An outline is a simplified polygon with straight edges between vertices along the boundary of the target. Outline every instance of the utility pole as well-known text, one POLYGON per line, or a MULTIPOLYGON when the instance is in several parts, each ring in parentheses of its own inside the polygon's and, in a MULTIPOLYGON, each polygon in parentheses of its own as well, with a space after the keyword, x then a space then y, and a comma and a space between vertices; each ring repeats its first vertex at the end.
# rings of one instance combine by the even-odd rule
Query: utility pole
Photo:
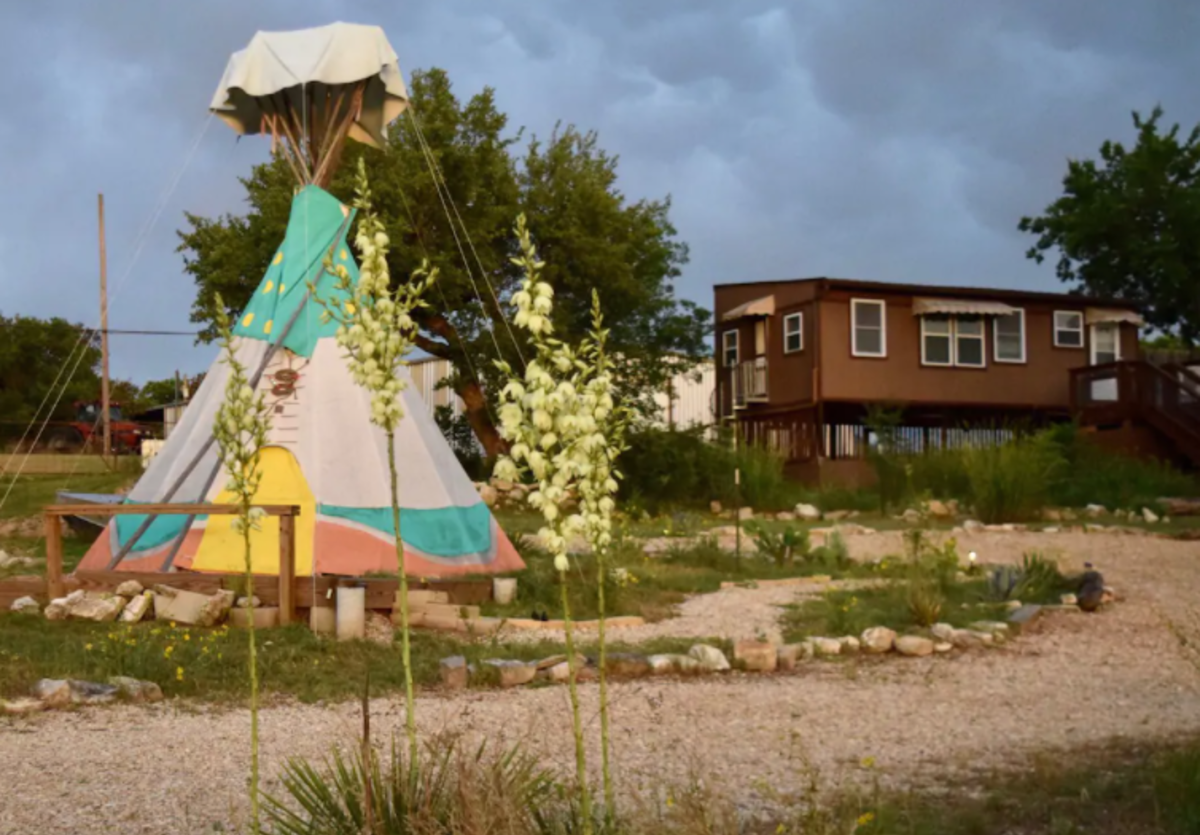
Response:
POLYGON ((99 193, 98 198, 100 275, 100 317, 102 365, 101 374, 101 406, 103 441, 103 454, 105 461, 111 460, 111 438, 108 336, 108 308, 106 278, 106 254, 104 204, 103 194, 99 193))

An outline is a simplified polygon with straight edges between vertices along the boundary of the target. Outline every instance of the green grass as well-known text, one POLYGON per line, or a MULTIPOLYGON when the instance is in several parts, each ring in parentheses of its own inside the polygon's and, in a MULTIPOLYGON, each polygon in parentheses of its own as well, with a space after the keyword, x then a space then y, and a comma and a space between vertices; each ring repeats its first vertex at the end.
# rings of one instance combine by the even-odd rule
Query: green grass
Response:
MULTIPOLYGON (((118 674, 157 682, 167 696, 219 702, 246 698, 248 641, 245 631, 223 627, 212 629, 190 628, 157 621, 134 625, 72 621, 48 622, 39 617, 0 613, 0 699, 27 694, 29 687, 40 678, 74 678, 101 681, 118 674)), ((307 702, 356 698, 368 671, 374 694, 403 693, 404 683, 399 641, 389 646, 367 641, 340 642, 314 635, 304 624, 257 631, 259 676, 263 693, 291 697, 307 702)), ((416 629, 411 635, 414 680, 425 687, 439 682, 439 659, 461 654, 474 663, 487 658, 537 660, 565 652, 562 643, 552 641, 510 642, 486 639, 470 641, 446 634, 416 629)), ((661 639, 634 647, 610 640, 609 652, 686 652, 697 639, 661 639)), ((584 633, 578 651, 593 655, 597 649, 593 637, 584 633)), ((724 641, 705 641, 728 649, 724 641)))
MULTIPOLYGON (((136 472, 126 469, 121 471, 98 474, 77 473, 73 475, 23 475, 15 479, 15 484, 0 510, 0 519, 21 518, 40 515, 44 506, 55 503, 57 490, 80 492, 112 493, 131 484, 135 480, 140 469, 136 472)), ((10 474, 0 477, 0 496, 5 495, 15 478, 10 474)))

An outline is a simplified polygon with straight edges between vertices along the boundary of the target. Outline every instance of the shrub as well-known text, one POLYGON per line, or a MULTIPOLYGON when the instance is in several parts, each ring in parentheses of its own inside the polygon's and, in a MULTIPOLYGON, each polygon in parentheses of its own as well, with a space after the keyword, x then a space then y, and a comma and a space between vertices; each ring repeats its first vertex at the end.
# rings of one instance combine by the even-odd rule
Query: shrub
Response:
POLYGON ((758 552, 773 559, 780 566, 789 565, 798 560, 805 561, 811 556, 808 530, 797 529, 790 525, 778 533, 763 525, 754 522, 747 524, 746 529, 753 539, 758 552))
POLYGON ((970 480, 971 504, 981 520, 988 523, 998 523, 1030 518, 1045 505, 1053 479, 1059 476, 1065 462, 1060 451, 1047 434, 1020 437, 1006 444, 962 449, 961 453, 970 480))

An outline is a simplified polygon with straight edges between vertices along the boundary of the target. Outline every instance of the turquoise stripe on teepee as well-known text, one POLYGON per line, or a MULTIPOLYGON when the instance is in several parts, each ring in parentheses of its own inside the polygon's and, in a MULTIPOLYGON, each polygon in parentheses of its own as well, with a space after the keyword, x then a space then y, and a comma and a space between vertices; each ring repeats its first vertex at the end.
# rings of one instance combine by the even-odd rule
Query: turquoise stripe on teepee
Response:
MULTIPOLYGON (((401 508, 401 531, 403 540, 414 548, 428 554, 449 558, 485 552, 492 546, 491 514, 486 504, 481 502, 469 507, 451 507, 431 509, 417 509, 401 508)), ((391 536, 395 535, 391 508, 369 508, 347 507, 319 504, 318 514, 354 522, 391 536)))

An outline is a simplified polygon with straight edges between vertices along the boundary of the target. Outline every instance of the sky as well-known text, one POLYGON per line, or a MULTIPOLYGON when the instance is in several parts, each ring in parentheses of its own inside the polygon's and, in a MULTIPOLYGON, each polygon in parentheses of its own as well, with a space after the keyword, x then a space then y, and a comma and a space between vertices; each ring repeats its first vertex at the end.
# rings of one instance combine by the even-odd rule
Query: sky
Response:
MULTIPOLYGON (((112 329, 196 330, 188 320, 195 289, 176 247, 186 211, 206 216, 245 211, 239 178, 267 156, 268 140, 236 135, 206 111, 229 56, 260 30, 288 30, 342 21, 383 26, 405 73, 434 66, 446 69, 461 99, 491 85, 511 124, 545 137, 559 120, 598 131, 602 147, 620 157, 620 187, 631 199, 672 197, 672 219, 692 253, 677 293, 711 308, 712 284, 818 275, 904 282, 1062 291, 1050 263, 1039 266, 1023 256, 1033 237, 1016 230, 1021 215, 1038 213, 1059 195, 1068 158, 1095 157, 1104 139, 1133 140, 1131 113, 1163 105, 1168 122, 1200 123, 1200 4, 1186 0, 874 0, 811 0, 807 2, 684 0, 408 0, 215 0, 186 4, 144 0, 102 3, 42 0, 8 5, 0 19, 0 72, 14 82, 0 87, 0 184, 0 312, 98 323, 97 193, 105 195, 110 319, 112 329)), ((140 382, 206 369, 217 352, 186 337, 112 336, 112 375, 140 382)))

